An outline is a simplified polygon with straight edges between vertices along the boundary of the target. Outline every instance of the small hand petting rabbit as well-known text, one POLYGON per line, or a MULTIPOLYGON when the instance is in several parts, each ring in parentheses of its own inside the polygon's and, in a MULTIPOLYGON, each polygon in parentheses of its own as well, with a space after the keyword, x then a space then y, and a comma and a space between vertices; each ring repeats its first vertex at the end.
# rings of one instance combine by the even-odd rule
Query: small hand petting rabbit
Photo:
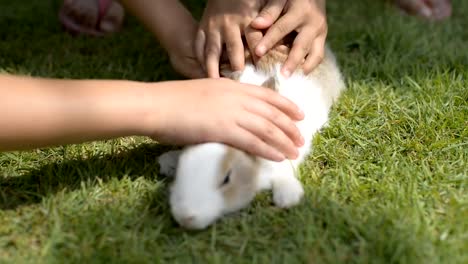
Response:
POLYGON ((223 144, 215 143, 200 144, 186 147, 182 150, 167 152, 159 157, 160 173, 168 175, 176 175, 170 190, 170 202, 171 212, 176 221, 183 227, 191 229, 204 229, 224 215, 247 207, 259 191, 272 189, 274 205, 283 208, 291 207, 299 203, 304 193, 302 185, 296 176, 298 167, 311 150, 311 146, 313 137, 327 121, 331 106, 345 87, 344 83, 335 58, 331 51, 327 46, 324 59, 318 67, 311 73, 305 76, 299 68, 289 78, 285 78, 280 72, 281 67, 287 58, 292 42, 286 38, 262 57, 254 64, 250 55, 246 53, 246 65, 243 71, 235 72, 231 71, 228 63, 220 66, 222 75, 240 82, 263 86, 274 90, 297 104, 305 114, 305 118, 296 124, 306 142, 299 150, 299 157, 295 160, 288 160, 281 162, 276 162, 260 158, 223 144))

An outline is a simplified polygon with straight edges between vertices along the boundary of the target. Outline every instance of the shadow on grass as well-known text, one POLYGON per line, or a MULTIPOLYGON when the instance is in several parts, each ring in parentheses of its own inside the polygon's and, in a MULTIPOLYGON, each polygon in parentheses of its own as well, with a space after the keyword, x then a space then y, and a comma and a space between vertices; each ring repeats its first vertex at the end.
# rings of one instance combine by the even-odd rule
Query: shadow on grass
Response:
POLYGON ((145 144, 124 152, 108 154, 104 156, 96 156, 88 159, 72 160, 59 163, 48 164, 36 170, 31 171, 23 175, 15 177, 0 177, 0 209, 13 209, 19 206, 32 204, 40 202, 43 198, 65 189, 72 190, 79 188, 81 182, 101 180, 106 181, 112 178, 120 178, 127 176, 133 179, 142 176, 146 178, 155 179, 158 177, 158 170, 159 166, 156 159, 160 154, 174 148, 155 144, 145 144))
MULTIPOLYGON (((308 196, 302 205, 294 209, 283 211, 274 210, 267 199, 255 202, 253 206, 237 215, 225 219, 205 232, 188 233, 176 227, 170 217, 164 197, 161 193, 150 194, 133 209, 123 213, 118 206, 98 205, 88 210, 61 216, 61 232, 75 234, 74 240, 68 243, 51 235, 51 257, 57 260, 69 259, 96 262, 149 262, 176 259, 181 263, 191 262, 194 258, 216 261, 219 256, 249 257, 258 261, 279 257, 277 262, 287 263, 294 257, 311 262, 355 262, 358 257, 364 262, 418 262, 421 252, 416 252, 420 248, 432 248, 430 240, 412 222, 404 220, 416 217, 397 210, 386 211, 385 215, 369 214, 367 210, 360 211, 358 203, 339 204, 327 198, 327 193, 318 194, 319 190, 308 190, 308 196)), ((427 79, 439 69, 466 74, 468 62, 465 44, 468 38, 463 8, 454 8, 454 18, 444 23, 433 24, 382 14, 382 1, 364 0, 349 5, 330 1, 329 40, 338 57, 345 76, 353 82, 370 81, 390 83, 396 88, 406 76, 419 80, 427 79)), ((158 46, 153 37, 133 20, 128 20, 123 31, 110 38, 95 39, 87 38, 73 38, 61 31, 53 9, 52 16, 48 1, 35 1, 36 15, 31 17, 31 11, 19 4, 7 14, 0 12, 0 66, 12 71, 50 77, 71 78, 110 78, 152 81, 178 78, 171 69, 163 49, 158 46)), ((0 179, 0 210, 11 209, 40 202, 43 198, 64 190, 77 190, 82 182, 127 177, 134 179, 141 177, 156 179, 158 172, 155 157, 165 150, 160 146, 144 145, 126 152, 50 164, 20 176, 0 179)), ((201 6, 200 2, 187 0, 191 6, 201 6)))
POLYGON ((172 69, 166 52, 148 31, 130 15, 126 16, 125 25, 119 33, 109 36, 98 38, 83 36, 71 36, 62 29, 57 16, 58 10, 63 1, 56 0, 52 6, 50 1, 29 1, 25 4, 1 3, 0 18, 0 71, 4 70, 13 73, 44 77, 75 79, 119 79, 145 81, 157 81, 183 78, 172 69))
MULTIPOLYGON (((132 17, 128 16, 123 30, 117 34, 107 38, 71 37, 62 30, 56 15, 61 2, 55 0, 53 5, 49 2, 35 1, 31 6, 11 4, 10 11, 8 4, 0 13, 0 54, 8 54, 0 57, 0 67, 14 72, 31 73, 32 75, 65 78, 106 78, 156 81, 181 78, 171 67, 165 51, 150 34, 132 17), (31 8, 35 9, 35 16, 31 16, 31 8)), ((468 63, 468 53, 464 47, 468 35, 464 27, 464 8, 454 8, 454 17, 442 23, 429 23, 407 16, 395 16, 397 11, 381 1, 362 0, 344 8, 343 4, 331 2, 328 5, 330 15, 328 41, 337 54, 345 76, 353 81, 372 80, 397 83, 406 76, 419 76, 423 79, 434 70, 464 72, 468 63)), ((185 0, 186 6, 199 17, 203 9, 203 1, 185 0)))
POLYGON ((398 91, 407 78, 417 81, 429 79, 438 74, 443 73, 465 76, 468 68, 468 52, 465 47, 468 36, 466 29, 466 9, 459 5, 467 5, 460 2, 454 2, 454 12, 452 17, 444 21, 433 23, 413 17, 400 14, 398 10, 384 1, 361 0, 355 2, 352 6, 331 2, 327 3, 329 15, 329 31, 327 39, 336 54, 345 78, 354 83, 369 83, 374 82, 388 84, 398 91))
MULTIPOLYGON (((273 208, 269 197, 263 196, 258 199, 247 209, 225 218, 202 232, 187 231, 178 227, 171 218, 164 198, 160 192, 143 195, 124 211, 121 204, 114 206, 100 204, 78 213, 63 213, 57 223, 60 227, 60 234, 69 234, 73 239, 72 243, 58 239, 52 234, 48 243, 51 247, 46 257, 56 261, 66 258, 75 263, 89 262, 94 263, 143 263, 176 261, 182 263, 196 262, 205 263, 213 263, 220 259, 231 259, 238 264, 255 259, 261 263, 353 263, 367 262, 388 263, 391 259, 416 264, 418 260, 427 259, 426 253, 417 251, 421 245, 430 245, 430 239, 422 240, 417 227, 410 223, 401 226, 395 219, 404 219, 405 215, 400 210, 390 211, 384 215, 372 214, 356 209, 354 205, 338 204, 322 194, 309 190, 302 204, 289 210, 284 210, 273 208)), ((55 221, 51 219, 50 224, 54 227, 55 221)))

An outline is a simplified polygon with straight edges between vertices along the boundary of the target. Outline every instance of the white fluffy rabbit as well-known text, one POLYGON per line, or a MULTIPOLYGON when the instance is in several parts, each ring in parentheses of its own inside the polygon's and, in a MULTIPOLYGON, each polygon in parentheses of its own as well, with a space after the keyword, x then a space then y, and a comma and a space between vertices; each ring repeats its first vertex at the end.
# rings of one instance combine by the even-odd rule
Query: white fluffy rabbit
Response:
POLYGON ((305 114, 305 118, 296 124, 305 140, 305 144, 299 150, 300 154, 298 159, 275 162, 256 157, 234 148, 218 143, 207 143, 187 147, 180 151, 174 151, 166 153, 159 157, 160 172, 167 175, 175 175, 170 192, 170 203, 172 215, 179 224, 190 229, 201 229, 205 228, 227 213, 236 211, 249 205, 259 191, 272 188, 273 200, 276 206, 284 208, 293 206, 300 202, 304 192, 301 184, 296 177, 297 168, 311 149, 312 140, 314 135, 327 121, 330 108, 345 86, 334 56, 327 47, 323 61, 310 75, 305 75, 299 70, 293 73, 291 77, 286 79, 280 73, 280 66, 285 60, 290 49, 283 45, 273 49, 260 59, 255 67, 247 56, 246 67, 242 72, 231 72, 227 69, 220 69, 223 75, 244 83, 260 85, 274 89, 297 104, 305 114))

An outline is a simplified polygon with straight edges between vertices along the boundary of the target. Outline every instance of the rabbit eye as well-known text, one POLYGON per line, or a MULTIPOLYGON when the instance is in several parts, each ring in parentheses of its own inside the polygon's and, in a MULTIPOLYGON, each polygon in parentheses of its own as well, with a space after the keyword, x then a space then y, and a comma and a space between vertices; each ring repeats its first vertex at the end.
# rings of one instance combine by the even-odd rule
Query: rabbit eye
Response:
POLYGON ((222 186, 223 186, 229 183, 230 180, 231 170, 229 170, 226 175, 221 185, 222 186))

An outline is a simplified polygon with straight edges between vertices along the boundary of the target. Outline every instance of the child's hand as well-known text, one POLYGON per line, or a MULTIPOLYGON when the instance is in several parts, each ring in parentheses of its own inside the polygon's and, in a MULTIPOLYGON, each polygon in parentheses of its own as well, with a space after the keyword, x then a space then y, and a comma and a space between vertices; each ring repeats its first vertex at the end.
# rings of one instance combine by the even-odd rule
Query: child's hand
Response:
POLYGON ((245 34, 248 44, 252 36, 262 36, 260 31, 247 33, 244 31, 258 14, 264 0, 208 0, 208 2, 201 20, 199 30, 197 34, 195 46, 197 57, 200 63, 206 67, 206 71, 209 77, 219 78, 219 61, 222 50, 223 44, 226 44, 226 48, 233 71, 244 69, 244 48, 241 36, 245 34))
POLYGON ((290 54, 282 69, 282 73, 288 77, 304 60, 303 69, 306 74, 310 73, 322 60, 324 55, 324 48, 327 32, 327 28, 325 4, 325 0, 270 0, 260 13, 258 17, 253 20, 250 26, 257 30, 268 29, 264 37, 259 41, 254 43, 256 56, 262 56, 280 40, 290 33, 295 30, 299 33, 294 41, 290 54))
POLYGON ((193 36, 195 36, 196 28, 197 24, 193 24, 194 31, 187 30, 182 34, 178 34, 172 38, 174 38, 173 42, 167 49, 172 67, 180 74, 188 78, 194 79, 206 77, 206 74, 196 57, 193 47, 194 45, 193 40, 194 42, 193 36))
POLYGON ((193 48, 195 35, 198 29, 198 24, 191 14, 179 1, 169 0, 156 0, 152 1, 144 0, 120 0, 121 3, 125 5, 126 9, 131 12, 155 35, 159 42, 169 54, 171 64, 176 71, 186 77, 193 78, 200 78, 205 77, 205 73, 201 66, 196 58, 195 53, 193 48))
POLYGON ((294 122, 303 118, 303 115, 295 104, 271 90, 251 85, 243 84, 227 79, 200 79, 196 80, 169 82, 156 84, 155 89, 148 89, 149 95, 145 96, 148 103, 144 103, 147 107, 149 115, 145 115, 145 127, 143 134, 148 135, 161 142, 184 144, 193 144, 209 142, 221 142, 260 156, 281 162, 284 158, 296 159, 298 154, 297 147, 304 143, 299 131, 294 122), (157 109, 155 114, 153 109, 157 109))

